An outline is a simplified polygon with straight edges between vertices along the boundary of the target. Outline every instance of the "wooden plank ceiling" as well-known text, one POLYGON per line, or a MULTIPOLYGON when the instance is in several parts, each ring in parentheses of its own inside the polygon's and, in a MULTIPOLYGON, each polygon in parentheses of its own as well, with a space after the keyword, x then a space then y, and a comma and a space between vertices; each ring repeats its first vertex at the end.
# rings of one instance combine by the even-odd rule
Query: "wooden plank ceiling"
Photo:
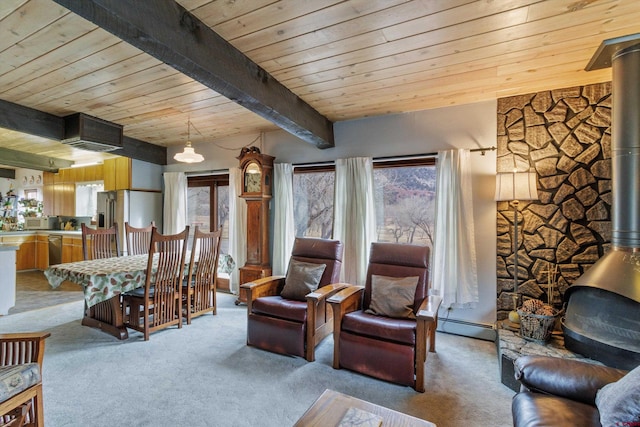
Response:
MULTIPOLYGON (((603 40, 640 32, 640 4, 635 0, 411 0, 234 0, 177 0, 180 4, 331 122, 386 114, 407 112, 482 101, 543 90, 610 81, 611 69, 587 72, 583 69, 603 40)), ((50 0, 3 0, 0 4, 0 99, 60 117, 81 112, 123 125, 125 136, 160 146, 184 145, 187 137, 187 120, 191 120, 198 132, 190 132, 194 145, 224 137, 273 130, 279 127, 50 0)), ((62 146, 61 142, 6 129, 0 129, 0 147, 81 163, 110 156, 62 146)))

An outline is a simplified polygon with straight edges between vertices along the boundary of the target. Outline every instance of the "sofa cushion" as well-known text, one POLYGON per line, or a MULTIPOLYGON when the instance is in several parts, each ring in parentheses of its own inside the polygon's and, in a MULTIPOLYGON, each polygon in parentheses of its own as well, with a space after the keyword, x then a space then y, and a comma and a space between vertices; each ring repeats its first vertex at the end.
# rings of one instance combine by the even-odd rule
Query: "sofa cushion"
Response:
POLYGON ((307 311, 307 303, 295 300, 285 299, 279 296, 268 296, 258 298, 252 302, 252 313, 294 321, 302 323, 306 321, 307 311))
POLYGON ((619 380, 605 386, 597 392, 596 399, 596 405, 600 413, 600 421, 603 426, 632 425, 636 425, 640 424, 640 365, 632 370, 619 380))
POLYGON ((599 417, 597 409, 593 406, 584 403, 549 395, 533 392, 520 392, 513 397, 512 408, 513 423, 514 427, 540 427, 544 426, 565 427, 582 427, 599 426, 599 417))
POLYGON ((280 295, 284 298, 302 301, 306 301, 306 295, 311 292, 315 291, 318 287, 326 266, 325 264, 319 264, 297 261, 291 258, 285 280, 285 283, 280 295))
POLYGON ((41 376, 39 366, 37 363, 29 363, 27 364, 4 366, 0 367, 0 402, 3 402, 23 391, 37 384, 41 381, 41 376))
POLYGON ((419 278, 418 276, 410 277, 392 277, 376 275, 372 275, 371 280, 371 299, 367 313, 386 317, 415 319, 415 315, 413 312, 413 307, 415 299, 415 293, 419 278))
POLYGON ((354 311, 344 315, 341 329, 358 335, 362 335, 384 340, 397 342, 411 346, 415 346, 415 338, 416 322, 412 320, 384 317, 369 314, 362 311, 354 311))

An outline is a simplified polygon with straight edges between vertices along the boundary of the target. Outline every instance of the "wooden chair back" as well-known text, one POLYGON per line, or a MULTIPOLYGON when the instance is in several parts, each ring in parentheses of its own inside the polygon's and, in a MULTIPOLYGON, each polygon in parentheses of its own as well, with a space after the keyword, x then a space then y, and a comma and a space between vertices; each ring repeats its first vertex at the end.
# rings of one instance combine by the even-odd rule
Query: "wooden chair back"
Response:
POLYGON ((187 243, 189 232, 188 225, 183 232, 172 235, 162 235, 153 226, 144 290, 144 317, 145 323, 143 332, 147 341, 150 332, 176 324, 181 328, 182 322, 182 283, 184 278, 187 243))
POLYGON ((205 232, 196 227, 194 235, 189 266, 189 272, 187 285, 183 291, 184 295, 187 324, 190 324, 192 317, 211 311, 216 315, 216 300, 217 270, 220 250, 221 238, 221 231, 205 232))
POLYGON ((95 229, 88 227, 83 223, 81 224, 82 236, 83 256, 85 260, 100 259, 119 256, 121 252, 119 239, 118 226, 115 222, 112 227, 105 229, 95 229))
POLYGON ((131 226, 128 222, 125 222, 125 231, 127 247, 127 255, 140 255, 149 253, 152 231, 153 227, 155 227, 155 223, 153 220, 149 226, 140 228, 131 226))
MULTIPOLYGON (((38 363, 41 377, 45 350, 45 339, 50 336, 50 332, 35 332, 31 333, 14 333, 0 334, 0 367, 34 363, 38 363)), ((44 427, 44 419, 42 381, 36 384, 26 389, 6 400, 0 402, 0 423, 5 426, 16 425, 22 425, 20 420, 25 421, 31 426, 44 427)))

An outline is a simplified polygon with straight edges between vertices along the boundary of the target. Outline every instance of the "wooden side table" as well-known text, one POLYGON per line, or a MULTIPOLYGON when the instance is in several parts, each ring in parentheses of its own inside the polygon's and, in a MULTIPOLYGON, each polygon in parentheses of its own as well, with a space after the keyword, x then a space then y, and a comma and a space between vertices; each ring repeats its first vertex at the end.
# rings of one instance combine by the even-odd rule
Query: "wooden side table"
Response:
POLYGON ((347 395, 332 390, 326 389, 322 394, 294 425, 294 427, 333 427, 338 426, 343 417, 349 408, 357 408, 382 417, 382 427, 437 427, 434 423, 420 419, 347 395))

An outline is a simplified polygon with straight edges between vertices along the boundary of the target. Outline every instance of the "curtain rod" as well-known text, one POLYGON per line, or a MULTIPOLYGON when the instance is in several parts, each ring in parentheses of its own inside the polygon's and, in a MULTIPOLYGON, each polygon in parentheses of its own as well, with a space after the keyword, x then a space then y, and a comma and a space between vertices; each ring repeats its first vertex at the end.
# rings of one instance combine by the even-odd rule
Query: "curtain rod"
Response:
MULTIPOLYGON (((425 157, 430 157, 437 156, 438 152, 434 152, 428 153, 406 155, 394 156, 374 157, 372 161, 396 160, 409 159, 425 157)), ((335 164, 335 161, 325 161, 323 162, 316 162, 298 163, 294 163, 293 166, 324 166, 331 165, 335 164)), ((484 147, 472 149, 468 150, 471 152, 480 152, 482 156, 488 151, 494 151, 497 149, 494 145, 490 147, 484 147)))

